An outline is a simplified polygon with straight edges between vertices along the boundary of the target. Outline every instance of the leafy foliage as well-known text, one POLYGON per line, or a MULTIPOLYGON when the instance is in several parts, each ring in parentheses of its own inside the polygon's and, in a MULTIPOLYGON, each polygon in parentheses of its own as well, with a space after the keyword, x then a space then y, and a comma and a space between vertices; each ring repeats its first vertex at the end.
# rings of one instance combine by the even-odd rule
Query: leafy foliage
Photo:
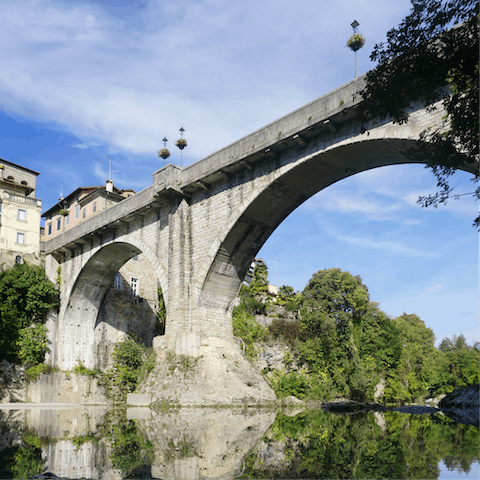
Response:
POLYGON ((113 355, 114 362, 111 368, 100 377, 100 383, 105 390, 106 396, 116 402, 121 402, 125 401, 127 394, 134 391, 139 381, 143 363, 147 357, 147 350, 145 346, 139 343, 131 335, 126 335, 123 340, 115 344, 113 355))
POLYGON ((84 366, 80 360, 78 360, 78 362, 76 366, 75 366, 73 370, 77 375, 81 375, 91 377, 98 377, 102 374, 101 370, 97 367, 94 369, 90 369, 84 366))
POLYGON ((54 372, 59 371, 58 368, 47 365, 43 363, 39 363, 39 364, 33 366, 27 369, 25 372, 26 379, 29 381, 36 381, 40 375, 41 373, 49 374, 54 372))
POLYGON ((250 284, 249 289, 250 296, 254 296, 262 293, 267 295, 268 291, 268 270, 266 265, 262 264, 257 264, 254 269, 253 274, 253 278, 250 284))
POLYGON ((343 272, 339 269, 321 270, 313 275, 303 292, 305 299, 302 310, 302 321, 309 334, 313 335, 321 333, 335 325, 340 332, 344 333, 354 322, 358 322, 367 307, 369 299, 368 290, 359 276, 354 277, 348 272, 343 272))
POLYGON ((162 290, 159 286, 158 291, 158 301, 157 322, 155 328, 155 335, 165 335, 166 315, 166 308, 162 290))
POLYGON ((279 305, 284 305, 287 311, 295 312, 299 310, 304 300, 303 294, 294 291, 292 287, 283 285, 279 288, 275 303, 279 305))
POLYGON ((42 472, 44 467, 45 461, 42 457, 42 452, 41 447, 49 443, 49 439, 38 437, 33 430, 28 430, 28 428, 22 437, 22 443, 14 457, 14 463, 12 468, 13 478, 16 479, 20 479, 29 478, 34 475, 42 472))
POLYGON ((146 356, 146 347, 136 342, 134 338, 130 336, 126 336, 123 341, 117 343, 114 348, 113 355, 114 362, 113 366, 114 376, 114 385, 118 387, 123 391, 124 390, 131 392, 135 389, 138 381, 140 368, 146 356))
POLYGON ((234 308, 233 315, 233 331, 235 336, 241 338, 245 344, 245 353, 247 357, 251 359, 256 356, 255 343, 265 340, 268 336, 268 329, 256 322, 254 318, 248 313, 247 308, 243 305, 234 308))
MULTIPOLYGON (((375 46, 370 59, 379 63, 375 69, 367 73, 367 83, 361 94, 364 100, 359 109, 359 115, 362 122, 367 123, 370 113, 381 119, 390 118, 401 124, 408 120, 410 108, 418 101, 428 109, 433 109, 437 101, 441 101, 446 112, 445 125, 434 131, 425 131, 423 137, 429 143, 421 154, 436 177, 439 190, 435 195, 420 198, 418 202, 424 206, 431 205, 435 207, 451 198, 453 189, 449 185, 449 177, 465 163, 472 167, 479 157, 479 72, 478 57, 479 47, 478 24, 478 0, 411 0, 412 8, 410 13, 398 26, 387 33, 387 42, 375 46)), ((473 196, 480 197, 480 188, 476 188, 473 196)), ((474 221, 480 228, 480 216, 474 221)))
POLYGON ((313 275, 303 292, 305 299, 301 311, 301 323, 307 339, 300 346, 301 357, 308 365, 313 374, 326 374, 328 379, 328 388, 333 395, 351 397, 357 400, 364 400, 367 383, 358 351, 354 341, 354 327, 359 324, 367 308, 369 299, 368 291, 359 276, 354 277, 348 272, 343 272, 339 269, 321 270, 313 275))
MULTIPOLYGON (((43 360, 40 354, 36 355, 31 341, 36 334, 40 342, 43 343, 40 333, 39 325, 45 322, 47 314, 52 308, 59 307, 58 293, 54 286, 46 277, 43 268, 26 264, 16 264, 13 268, 0 273, 0 356, 10 361, 19 359, 19 354, 23 345, 22 357, 38 362, 43 360), (31 332, 24 331, 33 324, 37 324, 35 335, 31 332)), ((45 346, 40 348, 46 351, 45 346)))
POLYGON ((144 438, 133 420, 127 420, 126 409, 113 409, 106 415, 104 423, 100 428, 101 436, 106 438, 111 442, 112 450, 110 456, 112 463, 112 467, 121 471, 122 478, 140 478, 139 474, 144 466, 151 463, 153 456, 153 448, 150 442, 144 438))
POLYGON ((283 369, 265 368, 262 372, 268 379, 279 399, 292 394, 304 399, 327 401, 340 397, 361 401, 382 401, 393 404, 403 404, 450 392, 455 388, 478 383, 480 344, 473 347, 467 345, 464 338, 445 339, 440 350, 435 348, 433 331, 425 326, 424 322, 415 314, 404 314, 395 319, 389 318, 376 303, 370 301, 367 288, 359 277, 335 268, 314 273, 301 295, 295 293, 291 287, 282 287, 275 303, 287 305, 291 298, 296 298, 298 309, 294 319, 275 318, 267 329, 257 322, 255 315, 274 310, 275 304, 268 306, 252 295, 248 286, 242 289, 240 305, 233 310, 234 333, 245 341, 248 358, 256 358, 256 344, 271 339, 284 341, 287 351, 283 369))
POLYGON ((19 339, 17 342, 17 346, 19 347, 18 356, 22 363, 26 365, 35 365, 43 362, 45 358, 46 353, 50 352, 46 335, 47 334, 47 330, 45 326, 41 324, 33 324, 32 326, 20 329, 19 334, 19 339))
POLYGON ((437 372, 438 382, 442 389, 442 393, 448 393, 454 389, 480 383, 479 382, 480 345, 477 341, 473 347, 467 344, 464 335, 455 336, 451 339, 447 338, 443 339, 439 347, 440 351, 444 353, 441 365, 437 365, 437 372))

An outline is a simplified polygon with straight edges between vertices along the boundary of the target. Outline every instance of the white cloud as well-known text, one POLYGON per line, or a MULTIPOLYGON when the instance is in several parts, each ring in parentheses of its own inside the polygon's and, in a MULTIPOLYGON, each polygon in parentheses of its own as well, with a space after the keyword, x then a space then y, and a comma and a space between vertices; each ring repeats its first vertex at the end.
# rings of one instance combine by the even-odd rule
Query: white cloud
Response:
MULTIPOLYGON (((143 9, 121 18, 112 15, 113 10, 94 3, 73 3, 56 0, 26 0, 22 2, 2 2, 3 27, 0 33, 2 70, 0 74, 0 106, 24 115, 57 122, 86 142, 96 138, 110 146, 135 153, 155 153, 164 135, 174 140, 180 125, 187 129, 190 156, 198 159, 351 79, 350 66, 353 58, 344 46, 351 29, 343 14, 346 9, 358 18, 371 45, 384 38, 385 32, 405 14, 409 5, 407 0, 380 14, 379 0, 361 5, 352 0, 341 0, 335 4, 320 4, 312 0, 299 0, 293 10, 290 1, 277 0, 233 2, 226 4, 218 0, 145 2, 143 9), (377 18, 375 30, 360 18, 377 18)), ((366 71, 370 65, 366 51, 362 63, 366 71)))
POLYGON ((440 291, 442 288, 442 284, 439 283, 429 288, 429 290, 432 294, 433 293, 440 291))
POLYGON ((411 218, 404 220, 404 222, 403 223, 408 226, 417 226, 422 225, 422 221, 418 219, 412 218, 411 218))
POLYGON ((434 257, 436 253, 430 252, 424 252, 401 243, 387 240, 376 240, 370 239, 365 236, 352 236, 333 233, 333 236, 337 239, 357 246, 387 251, 391 253, 411 256, 416 257, 434 257))

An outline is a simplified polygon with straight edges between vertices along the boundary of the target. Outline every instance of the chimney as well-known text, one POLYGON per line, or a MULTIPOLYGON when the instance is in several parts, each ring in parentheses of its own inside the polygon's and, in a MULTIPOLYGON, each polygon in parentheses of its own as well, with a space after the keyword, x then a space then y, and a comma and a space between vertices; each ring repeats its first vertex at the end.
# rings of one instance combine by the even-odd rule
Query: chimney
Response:
POLYGON ((106 181, 106 191, 110 193, 113 193, 113 181, 110 179, 106 181))

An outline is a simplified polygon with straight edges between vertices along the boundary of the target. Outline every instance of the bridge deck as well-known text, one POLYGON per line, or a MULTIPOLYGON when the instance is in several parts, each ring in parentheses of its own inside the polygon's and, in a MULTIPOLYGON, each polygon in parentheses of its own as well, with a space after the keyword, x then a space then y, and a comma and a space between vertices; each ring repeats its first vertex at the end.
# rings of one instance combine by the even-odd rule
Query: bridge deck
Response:
POLYGON ((266 156, 275 156, 293 144, 305 145, 309 137, 318 134, 319 129, 335 131, 340 123, 347 122, 349 116, 344 114, 361 101, 358 93, 365 85, 365 74, 246 136, 208 156, 182 169, 171 164, 153 173, 153 184, 135 195, 105 210, 75 226, 68 231, 52 239, 41 243, 41 249, 47 254, 104 231, 115 224, 143 209, 147 209, 159 200, 159 196, 169 191, 174 191, 181 195, 188 195, 198 188, 207 188, 221 179, 223 174, 244 168, 252 169, 254 164, 266 156))

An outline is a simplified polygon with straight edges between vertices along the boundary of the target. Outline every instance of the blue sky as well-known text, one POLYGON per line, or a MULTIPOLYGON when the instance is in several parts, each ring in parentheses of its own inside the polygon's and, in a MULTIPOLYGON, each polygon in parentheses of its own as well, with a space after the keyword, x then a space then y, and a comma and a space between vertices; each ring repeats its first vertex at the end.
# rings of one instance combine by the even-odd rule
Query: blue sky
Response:
MULTIPOLYGON (((351 80, 354 74, 354 54, 344 46, 356 19, 367 41, 358 54, 358 75, 374 67, 368 57, 375 44, 385 40, 386 31, 397 25, 410 10, 409 0, 338 0, 334 2, 307 0, 182 1, 126 0, 122 1, 24 0, 20 2, 0 1, 2 11, 0 91, 0 157, 39 171, 38 192, 45 210, 79 186, 102 184, 108 175, 107 157, 111 157, 115 185, 140 190, 151 184, 151 174, 163 165, 156 153, 166 135, 172 155, 170 162, 179 164, 179 151, 173 146, 183 126, 188 144, 182 160, 186 166, 351 80)), ((435 179, 429 171, 418 165, 387 167, 355 175, 320 192, 291 214, 268 240, 259 254, 268 264, 271 283, 302 289, 315 271, 335 266, 361 276, 373 299, 392 318, 405 312, 418 314, 438 337, 463 332, 471 342, 478 338, 478 233, 471 225, 479 206, 466 197, 435 209, 422 209, 415 203, 419 195, 435 192, 435 179)), ((470 175, 460 172, 454 180, 458 193, 473 191, 470 175)))

